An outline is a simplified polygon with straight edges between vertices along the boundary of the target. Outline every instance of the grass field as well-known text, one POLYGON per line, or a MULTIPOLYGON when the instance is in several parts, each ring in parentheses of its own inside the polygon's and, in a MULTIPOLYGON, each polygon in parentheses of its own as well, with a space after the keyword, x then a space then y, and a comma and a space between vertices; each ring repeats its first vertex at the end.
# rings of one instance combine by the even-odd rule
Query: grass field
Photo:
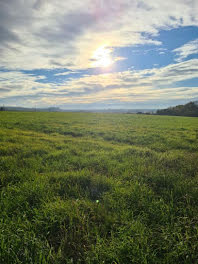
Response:
POLYGON ((126 264, 130 263, 145 264, 182 263, 196 264, 198 259, 198 118, 117 114, 71 113, 44 113, 0 112, 0 264, 7 264, 23 263, 32 264, 67 264, 72 263, 101 264, 126 264))

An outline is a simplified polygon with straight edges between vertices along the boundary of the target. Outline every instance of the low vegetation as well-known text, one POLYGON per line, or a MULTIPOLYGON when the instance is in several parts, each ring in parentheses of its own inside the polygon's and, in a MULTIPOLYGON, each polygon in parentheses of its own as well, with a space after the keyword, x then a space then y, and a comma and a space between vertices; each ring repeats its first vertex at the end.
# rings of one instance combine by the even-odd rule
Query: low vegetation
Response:
POLYGON ((46 113, 0 112, 0 264, 7 264, 23 263, 32 264, 69 264, 73 263, 100 264, 125 264, 129 263, 146 264, 196 263, 198 256, 198 145, 198 122, 197 118, 116 114, 70 113, 46 113))

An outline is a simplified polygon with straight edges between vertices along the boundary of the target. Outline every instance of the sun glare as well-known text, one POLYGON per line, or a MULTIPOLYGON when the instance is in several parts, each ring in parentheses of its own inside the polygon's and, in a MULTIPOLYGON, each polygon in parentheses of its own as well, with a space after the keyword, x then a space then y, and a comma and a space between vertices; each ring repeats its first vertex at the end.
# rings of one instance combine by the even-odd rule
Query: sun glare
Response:
POLYGON ((92 59, 92 66, 95 67, 108 67, 112 65, 113 63, 113 61, 111 55, 112 51, 111 49, 104 46, 102 46, 98 48, 94 53, 92 59))

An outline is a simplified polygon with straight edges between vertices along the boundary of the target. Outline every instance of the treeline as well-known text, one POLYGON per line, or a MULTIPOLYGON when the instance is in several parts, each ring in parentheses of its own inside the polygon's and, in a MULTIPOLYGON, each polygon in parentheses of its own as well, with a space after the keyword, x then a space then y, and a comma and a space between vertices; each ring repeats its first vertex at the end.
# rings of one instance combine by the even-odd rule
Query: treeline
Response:
POLYGON ((194 117, 198 117, 198 102, 190 102, 184 105, 180 105, 173 107, 172 107, 165 109, 157 110, 156 113, 158 115, 163 115, 180 116, 185 116, 194 117))

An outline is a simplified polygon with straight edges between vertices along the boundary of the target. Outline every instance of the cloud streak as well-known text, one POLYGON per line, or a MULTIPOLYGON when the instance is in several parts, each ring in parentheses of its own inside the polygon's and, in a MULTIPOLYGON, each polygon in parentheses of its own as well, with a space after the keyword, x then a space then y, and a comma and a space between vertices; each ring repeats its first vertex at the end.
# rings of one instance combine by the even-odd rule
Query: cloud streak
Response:
POLYGON ((190 55, 198 54, 198 39, 196 39, 194 40, 189 42, 182 46, 172 51, 176 53, 177 57, 176 61, 180 62, 187 58, 190 55))

